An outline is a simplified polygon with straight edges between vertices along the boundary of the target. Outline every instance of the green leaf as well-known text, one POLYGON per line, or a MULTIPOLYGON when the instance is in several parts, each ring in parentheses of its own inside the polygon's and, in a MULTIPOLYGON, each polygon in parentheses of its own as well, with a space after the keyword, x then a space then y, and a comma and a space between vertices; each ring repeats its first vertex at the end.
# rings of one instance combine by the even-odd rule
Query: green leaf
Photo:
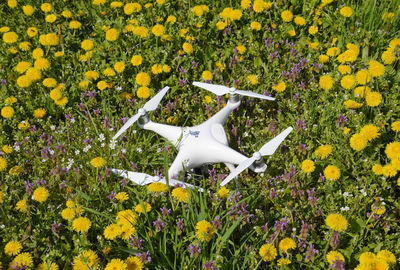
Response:
POLYGON ((221 242, 223 243, 227 242, 226 241, 230 236, 239 224, 243 218, 244 217, 240 217, 225 233, 222 237, 222 238, 221 242))

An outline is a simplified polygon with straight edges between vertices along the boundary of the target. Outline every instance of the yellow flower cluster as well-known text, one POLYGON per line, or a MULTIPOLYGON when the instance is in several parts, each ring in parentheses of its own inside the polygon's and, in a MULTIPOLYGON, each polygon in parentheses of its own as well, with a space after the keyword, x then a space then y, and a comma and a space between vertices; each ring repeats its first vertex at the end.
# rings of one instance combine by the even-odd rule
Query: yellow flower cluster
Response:
POLYGON ((388 269, 396 264, 396 258, 394 254, 388 250, 381 250, 376 254, 375 254, 371 252, 364 252, 360 255, 359 259, 359 263, 355 269, 359 270, 364 269, 384 269, 388 270, 388 269))
POLYGON ((353 135, 350 139, 350 146, 353 150, 357 151, 361 151, 362 150, 366 147, 368 142, 371 141, 376 138, 380 135, 378 127, 375 126, 371 124, 368 124, 363 127, 360 131, 360 133, 357 133, 353 135))

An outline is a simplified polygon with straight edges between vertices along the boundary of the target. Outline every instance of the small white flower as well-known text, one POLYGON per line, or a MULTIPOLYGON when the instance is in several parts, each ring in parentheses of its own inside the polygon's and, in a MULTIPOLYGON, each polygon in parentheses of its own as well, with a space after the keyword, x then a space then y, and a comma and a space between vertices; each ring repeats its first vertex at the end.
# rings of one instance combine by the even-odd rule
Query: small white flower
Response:
POLYGON ((100 134, 99 135, 98 140, 101 142, 105 140, 105 137, 103 133, 102 133, 100 134))
POLYGON ((56 128, 53 124, 51 127, 50 125, 50 128, 53 132, 56 128))
POLYGON ((101 145, 102 149, 105 145, 105 143, 102 143, 101 145))
POLYGON ((109 146, 111 150, 114 150, 116 146, 116 140, 111 140, 109 146))
POLYGON ((73 124, 75 123, 75 119, 73 118, 69 121, 73 124))
POLYGON ((75 150, 75 155, 79 155, 80 154, 80 150, 76 149, 78 150, 75 150))
POLYGON ((141 153, 142 151, 142 149, 138 147, 136 150, 137 152, 141 153))
POLYGON ((17 152, 19 152, 20 148, 20 146, 16 145, 15 147, 14 145, 14 150, 17 152))
POLYGON ((88 152, 88 151, 91 147, 91 145, 88 145, 84 148, 83 149, 84 152, 88 152))
POLYGON ((127 150, 124 148, 122 148, 121 151, 124 155, 125 154, 127 150))
POLYGON ((49 153, 52 155, 54 155, 55 151, 54 153, 54 150, 49 150, 49 153))

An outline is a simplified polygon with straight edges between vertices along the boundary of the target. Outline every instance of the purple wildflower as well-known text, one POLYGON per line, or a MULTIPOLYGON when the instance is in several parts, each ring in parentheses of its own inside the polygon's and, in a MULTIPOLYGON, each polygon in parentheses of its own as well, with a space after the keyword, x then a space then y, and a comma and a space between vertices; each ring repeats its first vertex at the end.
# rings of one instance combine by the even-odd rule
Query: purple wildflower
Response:
POLYGON ((188 247, 190 254, 190 256, 195 258, 199 256, 201 253, 201 247, 200 249, 199 244, 198 242, 196 246, 193 246, 191 243, 188 247))

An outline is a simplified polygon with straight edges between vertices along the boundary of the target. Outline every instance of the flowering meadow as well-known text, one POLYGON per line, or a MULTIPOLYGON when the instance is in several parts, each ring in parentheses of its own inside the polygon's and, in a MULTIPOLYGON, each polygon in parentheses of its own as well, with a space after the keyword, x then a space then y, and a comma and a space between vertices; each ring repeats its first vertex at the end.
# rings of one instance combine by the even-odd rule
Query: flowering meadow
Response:
POLYGON ((0 269, 72 269, 76 270, 191 269, 399 269, 400 245, 400 71, 400 1, 350 0, 277 1, 251 0, 222 1, 160 0, 34 0, 1 0, 0 9, 0 269), (295 128, 274 155, 264 159, 269 169, 261 174, 246 171, 225 187, 218 185, 230 172, 223 164, 207 165, 203 177, 186 177, 185 181, 204 188, 205 192, 155 183, 142 187, 111 173, 113 168, 164 176, 176 155, 177 149, 155 133, 141 129, 135 124, 116 141, 111 139, 127 120, 163 87, 171 87, 156 111, 148 113, 152 121, 179 126, 193 126, 205 121, 226 105, 227 97, 220 97, 192 85, 193 81, 221 84, 276 97, 274 102, 243 97, 241 106, 232 113, 225 124, 230 146, 249 157, 264 144, 289 126, 295 128))

